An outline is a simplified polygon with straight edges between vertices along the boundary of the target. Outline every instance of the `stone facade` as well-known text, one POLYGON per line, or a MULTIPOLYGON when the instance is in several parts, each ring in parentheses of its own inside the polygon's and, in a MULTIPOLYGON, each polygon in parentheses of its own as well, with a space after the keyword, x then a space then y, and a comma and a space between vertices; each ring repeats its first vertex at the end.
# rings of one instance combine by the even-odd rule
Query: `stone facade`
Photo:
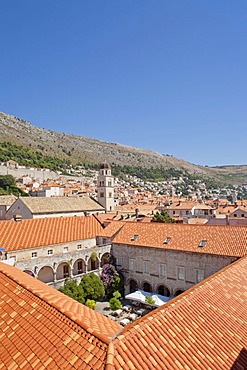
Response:
POLYGON ((118 270, 122 273, 125 279, 125 295, 137 289, 141 289, 169 296, 175 296, 188 289, 197 283, 213 274, 237 259, 236 257, 229 257, 210 254, 206 254, 171 250, 149 247, 141 247, 119 244, 112 244, 112 253, 116 261, 118 270))
POLYGON ((14 261, 14 265, 21 270, 56 288, 58 288, 63 285, 64 281, 67 277, 80 281, 83 274, 91 272, 91 271, 98 272, 104 263, 104 258, 109 255, 111 248, 110 244, 100 247, 95 247, 95 238, 90 239, 81 240, 53 245, 9 252, 7 254, 7 259, 14 261), (92 253, 94 252, 96 259, 92 258, 92 253))

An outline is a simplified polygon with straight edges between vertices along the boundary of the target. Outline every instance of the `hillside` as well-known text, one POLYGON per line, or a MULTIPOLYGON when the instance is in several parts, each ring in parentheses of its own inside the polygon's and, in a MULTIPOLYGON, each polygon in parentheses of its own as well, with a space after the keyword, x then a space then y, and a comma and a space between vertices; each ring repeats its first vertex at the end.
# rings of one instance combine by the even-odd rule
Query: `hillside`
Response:
POLYGON ((113 143, 106 142, 91 138, 56 132, 37 127, 26 121, 16 117, 0 112, 0 143, 5 141, 20 145, 35 151, 41 151, 44 155, 54 157, 63 160, 68 160, 75 164, 77 163, 86 164, 98 164, 106 160, 110 163, 120 166, 144 167, 146 168, 157 167, 161 167, 165 169, 175 168, 179 170, 185 171, 190 174, 208 177, 223 183, 247 183, 247 166, 242 166, 208 167, 198 166, 172 156, 162 154, 149 150, 113 143))

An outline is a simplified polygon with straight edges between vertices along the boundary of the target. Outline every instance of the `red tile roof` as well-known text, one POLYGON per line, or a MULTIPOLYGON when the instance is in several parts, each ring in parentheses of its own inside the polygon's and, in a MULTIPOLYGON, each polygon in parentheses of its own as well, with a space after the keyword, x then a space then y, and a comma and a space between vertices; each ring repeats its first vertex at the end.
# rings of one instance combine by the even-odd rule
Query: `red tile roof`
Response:
POLYGON ((243 370, 247 368, 247 257, 245 257, 230 265, 151 313, 122 329, 117 323, 74 301, 68 297, 13 267, 0 263, 0 342, 0 368, 7 369, 31 368, 38 369, 105 369, 109 370, 130 369, 166 369, 170 370, 185 369, 202 369, 243 370))
POLYGON ((122 228, 125 223, 124 221, 111 221, 98 235, 98 236, 107 237, 112 237, 122 228))
POLYGON ((93 215, 88 217, 80 216, 75 216, 73 217, 65 217, 49 218, 25 220, 18 222, 12 220, 10 221, 0 221, 0 247, 4 248, 8 251, 18 250, 23 249, 62 243, 77 240, 87 239, 96 237, 97 234, 101 232, 102 227, 93 215))
POLYGON ((152 222, 150 223, 125 223, 113 240, 113 244, 125 244, 130 245, 163 248, 171 250, 179 250, 200 253, 215 254, 227 256, 235 256, 240 257, 247 254, 247 228, 244 226, 210 226, 161 223, 152 222), (207 240, 206 245, 202 248, 198 247, 202 240, 207 240), (164 244, 164 240, 168 237, 172 238, 171 239, 168 244, 164 244), (138 235, 138 237, 133 240, 133 235, 138 235))
POLYGON ((109 360, 107 369, 167 369, 172 370, 183 369, 190 370, 220 369, 225 370, 236 369, 243 370, 247 368, 247 306, 246 302, 247 296, 247 259, 246 257, 227 267, 168 303, 125 328, 113 341, 111 350, 112 356, 109 360))
POLYGON ((104 369, 104 364, 106 360, 108 346, 110 339, 121 327, 115 322, 79 303, 50 287, 13 267, 0 263, 0 280, 1 284, 0 295, 0 369, 19 369, 23 368, 32 369, 104 369))

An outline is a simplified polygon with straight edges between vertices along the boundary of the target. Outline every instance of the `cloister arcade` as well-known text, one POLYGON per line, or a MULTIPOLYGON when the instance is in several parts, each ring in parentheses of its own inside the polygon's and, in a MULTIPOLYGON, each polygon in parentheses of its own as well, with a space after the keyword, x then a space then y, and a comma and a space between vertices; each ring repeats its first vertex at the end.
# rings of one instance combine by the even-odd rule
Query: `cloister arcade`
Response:
POLYGON ((94 256, 90 256, 89 258, 78 258, 75 260, 72 259, 68 261, 61 261, 58 263, 54 262, 53 265, 45 264, 40 267, 36 266, 32 269, 24 269, 23 271, 31 276, 35 277, 45 283, 55 283, 63 280, 67 278, 71 278, 71 279, 79 277, 86 273, 99 271, 100 267, 109 262, 109 258, 110 254, 107 252, 101 256, 100 253, 94 256))
POLYGON ((156 286, 152 286, 149 282, 145 281, 138 284, 138 282, 134 279, 132 278, 126 281, 126 293, 132 293, 137 290, 144 290, 145 292, 149 292, 155 294, 157 294, 169 297, 176 296, 182 293, 184 291, 182 290, 178 290, 172 291, 172 289, 163 284, 159 284, 156 286))

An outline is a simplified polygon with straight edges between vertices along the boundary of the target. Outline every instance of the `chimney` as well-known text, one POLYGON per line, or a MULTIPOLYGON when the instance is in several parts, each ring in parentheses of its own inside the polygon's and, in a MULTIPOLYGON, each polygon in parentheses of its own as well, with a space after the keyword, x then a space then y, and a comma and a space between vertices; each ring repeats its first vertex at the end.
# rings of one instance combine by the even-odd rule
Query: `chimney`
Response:
POLYGON ((22 220, 22 216, 21 215, 17 215, 17 214, 13 216, 14 221, 19 222, 23 221, 22 220))

